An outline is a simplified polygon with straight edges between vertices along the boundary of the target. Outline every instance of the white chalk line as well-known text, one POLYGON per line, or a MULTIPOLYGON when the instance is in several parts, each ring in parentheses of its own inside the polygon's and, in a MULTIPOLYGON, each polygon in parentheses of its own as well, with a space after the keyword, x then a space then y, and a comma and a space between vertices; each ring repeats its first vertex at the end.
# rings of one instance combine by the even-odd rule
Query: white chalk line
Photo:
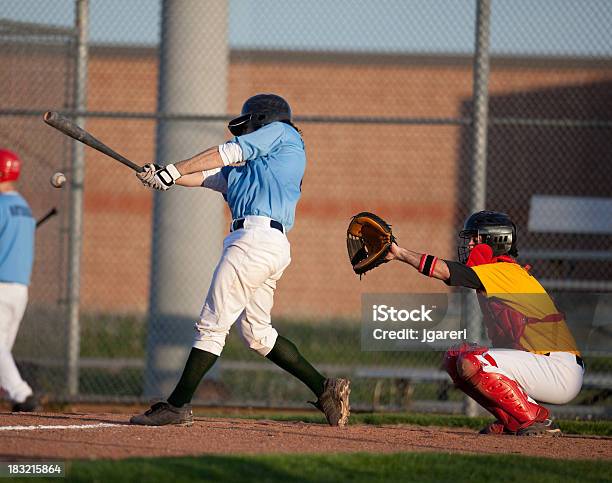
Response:
POLYGON ((91 429, 96 428, 107 427, 124 426, 120 424, 106 423, 96 423, 98 424, 68 425, 45 425, 23 426, 0 426, 0 431, 31 431, 35 430, 58 429, 91 429))

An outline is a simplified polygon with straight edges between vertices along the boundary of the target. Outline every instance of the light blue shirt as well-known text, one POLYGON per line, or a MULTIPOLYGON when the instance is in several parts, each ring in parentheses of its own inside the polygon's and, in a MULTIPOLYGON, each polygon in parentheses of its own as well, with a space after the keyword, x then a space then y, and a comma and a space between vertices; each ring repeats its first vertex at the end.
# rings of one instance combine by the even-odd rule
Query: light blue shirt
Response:
POLYGON ((24 198, 17 192, 0 193, 0 282, 17 283, 29 286, 34 256, 34 244, 35 222, 28 204, 24 198))
POLYGON ((250 215, 266 216, 282 223, 288 232, 294 224, 296 206, 301 194, 301 184, 306 164, 306 159, 303 140, 298 132, 288 124, 280 122, 273 122, 251 133, 233 138, 232 141, 240 144, 245 162, 244 166, 225 166, 221 171, 227 182, 227 192, 225 196, 234 220, 250 215))

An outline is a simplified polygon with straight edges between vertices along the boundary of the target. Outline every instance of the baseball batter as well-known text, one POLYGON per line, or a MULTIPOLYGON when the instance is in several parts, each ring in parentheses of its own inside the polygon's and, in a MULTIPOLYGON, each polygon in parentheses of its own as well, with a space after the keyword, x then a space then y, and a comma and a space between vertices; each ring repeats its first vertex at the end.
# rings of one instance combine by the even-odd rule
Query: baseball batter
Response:
POLYGON ((554 404, 565 404, 577 396, 582 386, 584 365, 564 318, 544 289, 529 272, 529 267, 521 267, 514 258, 518 255, 516 227, 507 214, 491 211, 484 211, 471 214, 460 233, 459 262, 443 260, 429 254, 423 254, 392 245, 386 260, 398 260, 409 264, 425 275, 439 279, 452 286, 462 286, 476 290, 492 349, 464 344, 445 353, 444 365, 456 386, 498 418, 480 432, 484 434, 545 435, 560 435, 560 428, 550 419, 549 410, 535 401, 554 404))
POLYGON ((28 292, 34 256, 35 221, 27 201, 16 191, 16 183, 21 173, 21 159, 14 153, 5 149, 0 149, 0 386, 8 395, 13 404, 11 409, 15 412, 34 411, 38 404, 31 388, 22 378, 15 364, 12 354, 12 350, 28 300, 28 292))
POLYGON ((217 266, 196 327, 196 336, 182 375, 175 389, 166 401, 157 403, 143 414, 132 417, 130 423, 145 425, 192 424, 193 419, 190 401, 203 376, 212 366, 221 353, 231 326, 236 322, 241 334, 250 348, 272 361, 305 383, 318 398, 313 404, 324 413, 330 426, 346 425, 349 413, 349 381, 345 379, 327 379, 305 360, 293 343, 278 334, 272 325, 270 316, 276 284, 291 261, 287 233, 294 225, 295 209, 301 194, 301 184, 306 165, 304 145, 300 132, 293 123, 290 106, 282 97, 272 94, 257 94, 244 103, 241 115, 230 122, 228 128, 234 136, 229 142, 212 147, 189 159, 162 167, 150 164, 138 177, 145 186, 164 191, 176 184, 187 187, 204 187, 220 192, 228 204, 233 218, 229 234, 224 240, 222 256, 217 266))

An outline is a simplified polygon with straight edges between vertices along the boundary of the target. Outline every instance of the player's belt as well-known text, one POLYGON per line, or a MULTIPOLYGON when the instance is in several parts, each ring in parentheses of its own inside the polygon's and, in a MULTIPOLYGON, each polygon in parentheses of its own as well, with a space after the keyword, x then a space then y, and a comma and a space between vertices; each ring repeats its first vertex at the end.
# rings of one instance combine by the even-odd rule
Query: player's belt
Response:
MULTIPOLYGON (((231 229, 232 232, 237 230, 240 229, 244 228, 244 224, 245 220, 244 218, 240 218, 242 219, 237 219, 232 222, 231 229)), ((284 233, 284 229, 283 225, 279 222, 275 220, 270 220, 270 227, 278 230, 284 233)))
MULTIPOLYGON (((585 369, 585 365, 583 360, 580 356, 576 355, 575 356, 576 362, 583 370, 585 369)), ((550 356, 550 352, 543 354, 546 356, 550 356)))

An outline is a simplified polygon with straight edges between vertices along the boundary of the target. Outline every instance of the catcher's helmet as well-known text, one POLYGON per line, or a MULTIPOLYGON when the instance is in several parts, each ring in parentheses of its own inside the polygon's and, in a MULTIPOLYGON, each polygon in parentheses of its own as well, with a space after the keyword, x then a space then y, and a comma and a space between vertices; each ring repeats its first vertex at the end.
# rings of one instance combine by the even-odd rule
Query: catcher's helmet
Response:
POLYGON ((258 94, 246 100, 242 108, 241 115, 229 122, 228 128, 233 135, 237 136, 254 131, 266 125, 276 121, 291 122, 292 118, 291 108, 285 99, 275 94, 258 94))
POLYGON ((510 255, 514 257, 518 256, 517 243, 517 231, 516 226, 507 214, 493 211, 481 211, 473 214, 467 218, 462 229, 459 234, 460 242, 458 246, 458 256, 460 262, 466 263, 471 249, 469 245, 472 240, 476 243, 484 243, 490 246, 493 251, 493 256, 498 256, 506 254, 510 255))
POLYGON ((9 150, 4 149, 0 149, 0 182, 14 181, 18 179, 20 174, 21 168, 21 160, 16 154, 9 150))

